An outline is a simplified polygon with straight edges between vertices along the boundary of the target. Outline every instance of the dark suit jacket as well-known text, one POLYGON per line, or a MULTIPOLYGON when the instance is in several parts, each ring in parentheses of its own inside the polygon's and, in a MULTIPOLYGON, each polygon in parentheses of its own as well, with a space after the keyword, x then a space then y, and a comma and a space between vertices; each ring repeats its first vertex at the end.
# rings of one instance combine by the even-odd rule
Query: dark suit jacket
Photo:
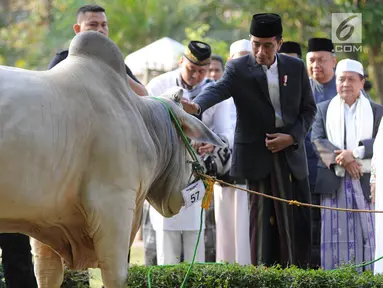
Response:
MULTIPOLYGON (((339 189, 341 178, 335 175, 334 168, 333 166, 336 164, 334 150, 339 150, 339 148, 330 143, 326 131, 326 119, 328 107, 331 101, 330 99, 317 105, 318 110, 312 129, 311 140, 313 144, 315 151, 319 157, 316 182, 315 193, 324 194, 333 194, 339 189)), ((372 139, 367 139, 359 142, 359 146, 365 146, 365 152, 364 159, 371 159, 373 155, 373 145, 383 113, 383 106, 370 101, 374 118, 373 135, 372 139)), ((361 184, 365 198, 369 201, 370 191, 369 182, 371 174, 365 173, 360 179, 361 184)))
MULTIPOLYGON (((267 176, 272 168, 272 154, 265 146, 266 133, 273 133, 277 131, 275 125, 275 112, 270 99, 266 75, 263 70, 251 54, 228 62, 223 76, 216 84, 207 88, 193 101, 201 107, 201 112, 216 104, 233 96, 237 111, 237 120, 235 132, 231 176, 245 178, 249 180, 258 180, 267 176)), ((280 92, 280 100, 283 120, 285 125, 281 132, 291 135, 297 144, 285 149, 285 155, 292 174, 298 179, 304 179, 308 174, 304 143, 304 138, 310 128, 316 112, 316 108, 304 63, 298 58, 277 54, 280 92), (288 82, 284 85, 285 74, 288 82)))

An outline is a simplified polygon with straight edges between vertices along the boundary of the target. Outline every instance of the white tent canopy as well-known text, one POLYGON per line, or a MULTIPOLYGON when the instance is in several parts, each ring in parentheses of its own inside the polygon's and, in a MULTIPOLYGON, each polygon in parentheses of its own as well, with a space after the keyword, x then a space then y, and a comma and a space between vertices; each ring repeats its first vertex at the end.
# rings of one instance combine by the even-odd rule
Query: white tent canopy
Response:
POLYGON ((184 51, 185 46, 178 42, 168 37, 164 37, 130 54, 125 58, 125 62, 135 75, 143 75, 146 68, 147 69, 165 71, 169 71, 177 68, 179 61, 180 57, 184 51))

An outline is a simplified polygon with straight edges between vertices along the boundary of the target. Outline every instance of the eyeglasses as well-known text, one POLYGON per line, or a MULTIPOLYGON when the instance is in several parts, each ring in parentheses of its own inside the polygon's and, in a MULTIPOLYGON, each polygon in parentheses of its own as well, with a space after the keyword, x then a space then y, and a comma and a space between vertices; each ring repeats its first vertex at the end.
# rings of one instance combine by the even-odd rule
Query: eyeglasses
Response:
POLYGON ((328 62, 332 60, 333 59, 326 59, 322 58, 314 59, 316 58, 311 58, 310 60, 309 58, 309 63, 311 64, 316 63, 321 66, 322 66, 328 62))

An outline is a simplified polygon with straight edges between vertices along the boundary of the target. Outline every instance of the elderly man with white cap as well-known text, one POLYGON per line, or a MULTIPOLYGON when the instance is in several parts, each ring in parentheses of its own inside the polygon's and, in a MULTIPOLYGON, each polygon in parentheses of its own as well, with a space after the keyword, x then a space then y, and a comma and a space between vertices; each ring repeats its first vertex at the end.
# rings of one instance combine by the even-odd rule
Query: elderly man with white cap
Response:
MULTIPOLYGON (((336 81, 337 95, 332 99, 318 104, 316 117, 312 129, 312 142, 316 152, 319 157, 316 192, 321 194, 321 205, 339 208, 374 209, 371 201, 369 184, 371 169, 371 159, 373 155, 373 146, 383 112, 383 106, 370 102, 362 93, 364 78, 363 66, 360 62, 349 59, 344 59, 338 63, 336 70, 336 81)), ((321 225, 321 266, 325 269, 333 269, 342 264, 351 263, 357 264, 374 260, 375 243, 374 215, 370 213, 357 213, 341 212, 330 210, 322 210, 321 225)), ((372 264, 359 269, 368 270, 373 269, 372 264)))
MULTIPOLYGON (((248 201, 248 196, 246 192, 227 186, 216 183, 214 187, 214 201, 216 229, 216 261, 221 263, 221 261, 246 265, 251 263, 250 250, 249 222, 248 201)), ((228 61, 247 55, 251 53, 251 44, 249 40, 243 39, 230 44, 230 54, 228 61)), ((230 120, 232 131, 235 131, 236 119, 236 108, 232 98, 225 100, 230 102, 230 120)), ((245 179, 235 179, 227 174, 225 181, 236 185, 240 187, 245 187, 245 179)), ((230 143, 234 141, 234 135, 231 136, 230 143)))

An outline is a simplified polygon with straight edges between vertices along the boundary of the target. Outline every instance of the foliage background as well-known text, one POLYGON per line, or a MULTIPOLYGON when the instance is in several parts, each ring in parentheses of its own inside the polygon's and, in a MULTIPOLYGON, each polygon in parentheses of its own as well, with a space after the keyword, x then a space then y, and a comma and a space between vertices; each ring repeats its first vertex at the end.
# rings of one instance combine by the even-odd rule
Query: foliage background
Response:
MULTIPOLYGON (((227 57, 230 44, 236 40, 248 37, 248 29, 252 14, 262 12, 273 12, 282 15, 284 28, 284 39, 301 43, 305 54, 308 39, 312 37, 331 37, 331 12, 360 12, 363 16, 363 53, 338 54, 338 59, 348 57, 361 60, 368 71, 373 84, 372 96, 383 99, 383 55, 382 51, 383 33, 383 1, 379 0, 222 0, 112 0, 94 0, 93 2, 106 8, 109 24, 110 36, 120 48, 125 56, 156 40, 166 36, 183 43, 196 38, 203 39, 213 46, 213 53, 227 57)), ((0 64, 38 70, 44 70, 57 51, 67 48, 73 35, 72 27, 76 20, 76 8, 92 2, 82 0, 0 0, 0 64)))

